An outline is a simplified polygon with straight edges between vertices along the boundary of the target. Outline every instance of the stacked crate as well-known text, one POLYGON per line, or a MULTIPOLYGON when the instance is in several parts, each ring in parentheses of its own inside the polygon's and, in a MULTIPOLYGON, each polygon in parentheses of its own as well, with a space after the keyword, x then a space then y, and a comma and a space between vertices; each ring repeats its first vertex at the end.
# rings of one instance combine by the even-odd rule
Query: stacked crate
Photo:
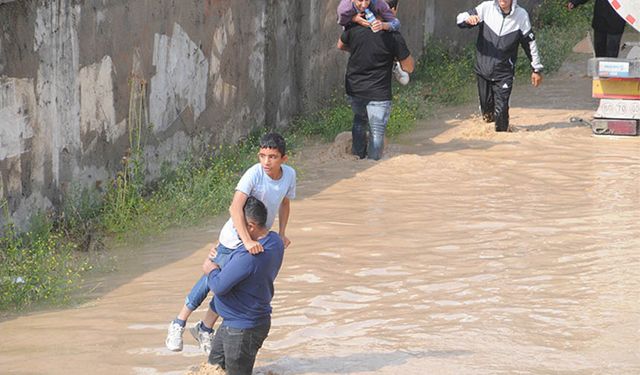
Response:
POLYGON ((589 74, 593 77, 592 90, 592 97, 600 99, 600 104, 592 123, 592 129, 595 134, 612 135, 638 135, 640 122, 640 58, 623 59, 619 58, 591 58, 588 65, 589 74))

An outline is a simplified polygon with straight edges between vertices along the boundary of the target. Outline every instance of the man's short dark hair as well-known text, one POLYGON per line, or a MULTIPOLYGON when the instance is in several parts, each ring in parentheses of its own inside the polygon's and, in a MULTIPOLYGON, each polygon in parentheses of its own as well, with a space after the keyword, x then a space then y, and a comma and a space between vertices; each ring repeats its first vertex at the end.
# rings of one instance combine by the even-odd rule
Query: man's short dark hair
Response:
POLYGON ((249 196, 243 208, 244 215, 247 222, 252 222, 262 228, 266 227, 267 213, 267 209, 265 205, 259 200, 253 196, 249 196))
POLYGON ((386 0, 384 1, 388 4, 389 8, 393 9, 397 8, 397 5, 399 0, 386 0))
POLYGON ((264 135, 260 140, 260 148, 264 148, 277 149, 283 157, 286 153, 286 142, 284 138, 279 134, 274 132, 271 132, 264 135))

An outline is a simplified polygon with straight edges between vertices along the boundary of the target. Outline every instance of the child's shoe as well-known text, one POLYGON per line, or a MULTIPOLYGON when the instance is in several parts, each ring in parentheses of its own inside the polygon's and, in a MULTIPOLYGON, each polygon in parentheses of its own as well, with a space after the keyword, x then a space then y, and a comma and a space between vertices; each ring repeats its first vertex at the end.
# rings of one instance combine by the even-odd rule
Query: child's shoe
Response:
POLYGON ((207 355, 211 352, 212 346, 213 336, 214 336, 213 332, 208 332, 201 329, 202 321, 199 321, 198 323, 189 329, 189 331, 194 338, 199 344, 201 350, 207 355))
POLYGON ((392 72, 394 77, 399 83, 403 85, 407 85, 409 83, 410 79, 410 78, 409 74, 402 70, 400 63, 396 61, 393 66, 393 68, 392 72))
POLYGON ((183 333, 185 328, 181 326, 176 322, 172 321, 169 326, 167 336, 165 342, 167 349, 174 351, 182 351, 183 347, 183 333))

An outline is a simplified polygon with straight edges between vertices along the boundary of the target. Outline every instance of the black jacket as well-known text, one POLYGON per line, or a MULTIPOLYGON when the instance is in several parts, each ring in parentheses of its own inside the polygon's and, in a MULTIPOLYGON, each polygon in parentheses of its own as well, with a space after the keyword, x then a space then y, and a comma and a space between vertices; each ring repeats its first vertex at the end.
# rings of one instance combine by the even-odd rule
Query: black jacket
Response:
POLYGON ((497 0, 490 0, 481 3, 476 7, 457 15, 457 20, 458 27, 465 28, 475 27, 467 24, 464 20, 473 15, 479 16, 480 21, 476 26, 480 28, 476 45, 476 61, 475 72, 488 80, 493 80, 497 81, 514 76, 518 47, 522 46, 531 63, 532 70, 540 72, 543 68, 540 59, 534 34, 532 30, 528 13, 522 8, 517 5, 517 0, 513 0, 511 11, 505 15, 500 9, 497 0))
MULTIPOLYGON (((626 22, 613 8, 607 0, 595 0, 594 12, 592 22, 592 28, 596 31, 612 34, 622 34, 624 30, 626 22)), ((584 4, 590 0, 570 0, 571 3, 577 6, 584 4)))

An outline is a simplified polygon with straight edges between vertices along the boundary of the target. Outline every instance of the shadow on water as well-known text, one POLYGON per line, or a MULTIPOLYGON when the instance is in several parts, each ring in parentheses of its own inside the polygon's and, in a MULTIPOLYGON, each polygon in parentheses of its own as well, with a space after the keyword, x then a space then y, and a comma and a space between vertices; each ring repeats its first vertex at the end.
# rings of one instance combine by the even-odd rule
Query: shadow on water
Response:
POLYGON ((521 131, 530 132, 539 132, 546 131, 552 129, 569 129, 578 128, 589 127, 589 125, 585 123, 571 123, 569 121, 565 122, 548 123, 540 125, 529 125, 521 126, 514 126, 515 132, 523 132, 521 131))
POLYGON ((473 351, 463 350, 430 350, 428 351, 402 351, 371 353, 356 353, 346 356, 329 356, 316 358, 282 357, 267 365, 259 367, 255 369, 255 374, 285 374, 290 375, 310 373, 329 374, 337 374, 367 372, 372 372, 377 371, 385 367, 396 367, 405 364, 411 359, 428 358, 450 358, 473 355, 473 351))

